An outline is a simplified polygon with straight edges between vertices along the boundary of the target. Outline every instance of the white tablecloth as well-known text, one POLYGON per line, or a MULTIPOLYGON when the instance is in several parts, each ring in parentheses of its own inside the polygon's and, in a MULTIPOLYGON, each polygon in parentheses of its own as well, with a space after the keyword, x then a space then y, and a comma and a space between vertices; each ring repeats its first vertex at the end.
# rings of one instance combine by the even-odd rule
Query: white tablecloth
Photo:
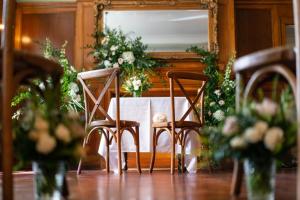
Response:
MULTIPOLYGON (((170 97, 125 97, 120 99, 120 120, 127 120, 138 121, 140 124, 140 152, 152 152, 152 134, 153 130, 152 125, 152 117, 157 113, 165 113, 170 121, 171 118, 170 103, 170 97)), ((195 133, 191 133, 187 138, 185 151, 187 155, 185 161, 187 169, 190 173, 195 173, 197 170, 197 156, 200 152, 200 137, 195 133)), ((178 121, 180 118, 189 107, 189 102, 183 97, 175 97, 175 117, 178 121)), ((159 137, 157 148, 156 147, 157 152, 171 152, 170 135, 166 132, 159 137)), ((136 147, 134 144, 132 135, 127 132, 122 135, 122 152, 136 152, 136 147)), ((117 146, 114 141, 110 148, 110 166, 112 171, 117 172, 117 146)), ((115 118, 116 109, 115 98, 113 98, 110 103, 108 112, 111 117, 115 118)), ((101 139, 98 153, 105 158, 106 152, 106 148, 105 139, 101 139)), ((180 153, 181 150, 179 144, 176 147, 176 152, 180 153)), ((192 114, 185 120, 192 120, 192 114)), ((124 166, 124 158, 122 158, 123 164, 124 166)))

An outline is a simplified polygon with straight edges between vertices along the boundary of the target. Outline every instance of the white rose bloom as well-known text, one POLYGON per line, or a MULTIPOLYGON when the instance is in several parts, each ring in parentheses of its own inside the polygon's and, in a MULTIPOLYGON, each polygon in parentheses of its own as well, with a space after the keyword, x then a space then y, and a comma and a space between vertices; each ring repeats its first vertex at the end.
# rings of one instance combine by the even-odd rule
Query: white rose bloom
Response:
POLYGON ((274 151, 277 145, 281 143, 282 142, 284 133, 282 129, 277 127, 271 127, 266 133, 266 135, 264 139, 264 143, 267 149, 271 150, 269 151, 274 151))
POLYGON ((258 113, 262 115, 266 115, 273 116, 275 115, 278 109, 278 104, 273 101, 267 98, 266 98, 261 102, 263 103, 258 104, 257 103, 255 108, 258 113))
POLYGON ((221 110, 217 110, 217 111, 213 113, 213 117, 219 121, 222 121, 225 117, 225 115, 223 111, 221 110))
POLYGON ((132 85, 133 83, 134 90, 139 90, 139 89, 141 85, 141 80, 133 80, 132 85))
POLYGON ((66 143, 69 143, 71 140, 71 136, 70 132, 68 128, 62 124, 59 124, 56 129, 55 132, 56 137, 60 140, 66 143))
POLYGON ((119 68, 119 64, 118 63, 114 63, 113 66, 113 68, 119 68))
POLYGON ((220 90, 215 90, 214 93, 218 96, 222 95, 221 94, 220 90))
POLYGON ((123 52, 122 57, 124 60, 125 62, 126 60, 129 64, 133 64, 135 60, 135 58, 133 52, 129 51, 125 52, 123 52))
POLYGON ((104 66, 107 68, 111 67, 112 64, 111 63, 109 60, 105 60, 104 62, 104 66))
POLYGON ((244 149, 247 145, 247 143, 243 137, 236 136, 235 138, 234 136, 234 138, 230 140, 230 146, 235 149, 244 149))
POLYGON ((75 92, 75 93, 79 92, 79 88, 77 84, 74 82, 72 82, 72 84, 71 82, 69 86, 70 90, 71 90, 75 92))
POLYGON ((152 117, 153 122, 167 122, 167 115, 164 113, 156 113, 153 117, 153 119, 152 117))
POLYGON ((121 66, 123 64, 124 60, 123 58, 118 58, 118 62, 121 66))
POLYGON ((48 122, 39 116, 37 116, 35 120, 34 128, 39 131, 48 131, 49 126, 48 122))
POLYGON ((238 121, 236 117, 232 116, 225 118, 225 122, 223 128, 223 132, 222 130, 223 135, 228 136, 230 136, 239 130, 238 121))
POLYGON ((48 134, 41 134, 38 141, 36 145, 36 149, 39 153, 44 154, 48 154, 52 152, 56 146, 56 142, 55 138, 51 136, 48 134))
POLYGON ((218 105, 222 105, 221 106, 225 104, 225 101, 224 100, 220 100, 218 103, 220 104, 218 105))
POLYGON ((116 51, 118 48, 118 46, 112 45, 110 49, 112 51, 116 51))
POLYGON ((268 129, 268 124, 266 122, 262 121, 259 121, 255 123, 254 128, 258 131, 259 131, 263 136, 265 133, 268 129))
POLYGON ((260 132, 260 131, 253 127, 249 128, 247 128, 244 133, 244 137, 246 140, 247 141, 250 143, 255 143, 260 142, 263 138, 263 136, 264 134, 260 132))

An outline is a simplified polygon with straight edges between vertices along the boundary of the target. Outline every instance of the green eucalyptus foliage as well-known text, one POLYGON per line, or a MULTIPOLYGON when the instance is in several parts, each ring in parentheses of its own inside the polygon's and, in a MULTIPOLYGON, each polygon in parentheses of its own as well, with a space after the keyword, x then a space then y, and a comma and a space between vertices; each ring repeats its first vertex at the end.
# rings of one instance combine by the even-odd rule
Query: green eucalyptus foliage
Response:
MULTIPOLYGON (((82 92, 80 88, 77 84, 77 72, 67 59, 65 50, 67 45, 66 41, 60 48, 56 48, 48 38, 46 38, 45 42, 40 44, 42 49, 43 55, 46 58, 55 61, 59 63, 63 69, 63 75, 61 79, 61 104, 60 111, 74 111, 79 112, 84 109, 83 105, 82 92)), ((13 107, 18 106, 25 101, 30 99, 35 98, 39 99, 39 102, 42 103, 44 102, 43 98, 36 91, 29 87, 22 87, 17 95, 13 99, 11 104, 13 107)), ((41 90, 45 90, 45 83, 39 80, 33 80, 33 85, 41 90)), ((50 78, 46 81, 51 83, 50 78)))

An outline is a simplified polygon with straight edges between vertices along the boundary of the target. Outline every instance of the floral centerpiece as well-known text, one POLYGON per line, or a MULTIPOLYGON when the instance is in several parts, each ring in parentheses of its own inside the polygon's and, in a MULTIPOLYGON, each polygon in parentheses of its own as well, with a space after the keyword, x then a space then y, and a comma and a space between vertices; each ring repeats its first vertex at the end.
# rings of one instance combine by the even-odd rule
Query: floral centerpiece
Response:
POLYGON ((134 39, 131 39, 124 34, 121 30, 115 29, 110 30, 108 29, 100 34, 99 33, 94 35, 95 41, 94 45, 89 45, 87 46, 93 50, 89 53, 95 58, 96 68, 106 68, 119 67, 121 70, 121 79, 122 87, 127 93, 133 94, 137 90, 127 89, 129 84, 128 80, 133 80, 136 76, 141 82, 141 87, 140 94, 152 87, 151 86, 149 75, 154 75, 157 73, 155 69, 163 64, 157 60, 150 57, 146 52, 148 46, 142 43, 140 36, 134 39))
POLYGON ((214 152, 215 158, 220 159, 226 157, 232 157, 245 161, 244 165, 247 181, 248 195, 248 199, 258 199, 262 200, 267 199, 274 199, 275 158, 279 160, 296 144, 297 132, 297 126, 293 117, 289 116, 291 110, 284 106, 284 103, 278 104, 269 99, 265 99, 260 103, 252 103, 239 112, 226 118, 223 125, 217 128, 210 128, 209 140, 210 146, 214 152))
POLYGON ((148 90, 152 85, 149 80, 148 76, 146 74, 140 73, 141 74, 136 74, 136 75, 132 77, 128 77, 125 81, 122 86, 125 91, 129 93, 133 94, 134 97, 140 97, 142 93, 143 92, 148 90))

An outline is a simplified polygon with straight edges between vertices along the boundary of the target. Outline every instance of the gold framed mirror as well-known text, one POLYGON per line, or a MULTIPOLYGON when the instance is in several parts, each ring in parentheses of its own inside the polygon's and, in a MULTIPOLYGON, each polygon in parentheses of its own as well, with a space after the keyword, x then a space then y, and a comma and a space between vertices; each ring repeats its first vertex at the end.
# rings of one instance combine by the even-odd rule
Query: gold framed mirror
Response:
POLYGON ((143 43, 147 44, 149 48, 149 53, 155 57, 166 59, 181 59, 198 57, 194 54, 185 52, 191 46, 197 46, 218 53, 217 26, 217 0, 168 0, 163 1, 155 0, 97 0, 95 3, 95 15, 96 21, 95 26, 96 30, 102 31, 106 28, 112 29, 119 28, 130 37, 133 38, 141 35, 143 43))

